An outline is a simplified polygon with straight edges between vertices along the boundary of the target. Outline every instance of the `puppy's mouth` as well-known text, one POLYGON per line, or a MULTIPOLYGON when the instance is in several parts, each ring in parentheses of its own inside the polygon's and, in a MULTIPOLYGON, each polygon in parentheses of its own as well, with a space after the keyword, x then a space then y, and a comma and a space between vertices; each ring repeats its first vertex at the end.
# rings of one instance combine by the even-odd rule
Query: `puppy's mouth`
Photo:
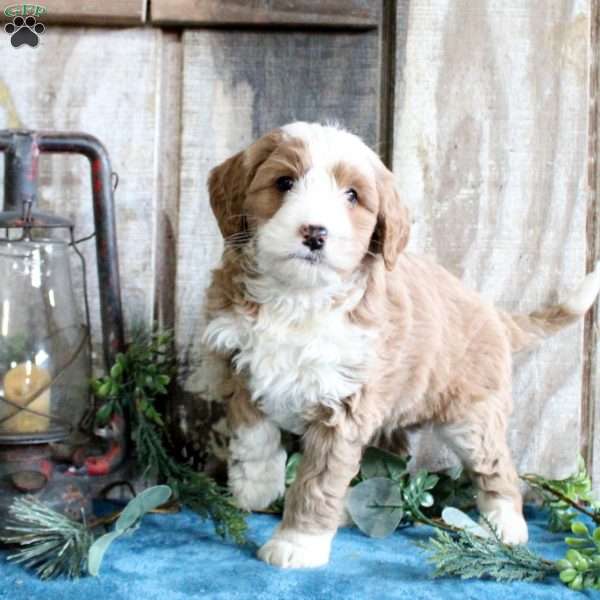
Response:
POLYGON ((324 264, 325 260, 322 251, 312 251, 307 254, 305 253, 295 252, 288 254, 285 258, 285 260, 298 260, 302 261, 311 265, 319 265, 324 264))

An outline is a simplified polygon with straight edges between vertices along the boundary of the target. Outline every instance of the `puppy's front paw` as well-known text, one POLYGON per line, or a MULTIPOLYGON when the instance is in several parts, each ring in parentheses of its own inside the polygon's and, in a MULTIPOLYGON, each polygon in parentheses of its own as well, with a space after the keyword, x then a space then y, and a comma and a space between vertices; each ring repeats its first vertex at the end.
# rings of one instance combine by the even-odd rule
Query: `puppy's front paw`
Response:
POLYGON ((285 494, 285 453, 282 449, 274 456, 265 460, 229 462, 229 487, 236 503, 241 509, 249 511, 266 509, 273 501, 285 494))
MULTIPOLYGON (((528 530, 526 522, 522 514, 516 510, 512 502, 508 500, 497 500, 484 514, 488 522, 493 526, 501 540, 505 543, 511 545, 525 544, 528 540, 528 530)), ((482 526, 486 527, 486 523, 482 521, 482 526)))
POLYGON ((268 564, 284 568, 312 568, 322 566, 329 562, 331 543, 334 534, 330 532, 319 534, 310 534, 302 533, 289 529, 283 529, 276 532, 273 538, 263 545, 258 552, 258 557, 268 564))

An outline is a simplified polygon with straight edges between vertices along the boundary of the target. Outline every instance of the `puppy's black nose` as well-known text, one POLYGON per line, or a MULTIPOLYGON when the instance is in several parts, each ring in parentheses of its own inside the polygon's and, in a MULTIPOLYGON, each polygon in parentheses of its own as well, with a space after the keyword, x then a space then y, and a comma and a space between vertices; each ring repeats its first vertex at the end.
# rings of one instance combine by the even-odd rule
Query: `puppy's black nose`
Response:
POLYGON ((303 238, 303 244, 310 248, 313 251, 322 249, 325 244, 328 233, 327 229, 325 227, 318 225, 303 225, 300 229, 300 233, 303 238))

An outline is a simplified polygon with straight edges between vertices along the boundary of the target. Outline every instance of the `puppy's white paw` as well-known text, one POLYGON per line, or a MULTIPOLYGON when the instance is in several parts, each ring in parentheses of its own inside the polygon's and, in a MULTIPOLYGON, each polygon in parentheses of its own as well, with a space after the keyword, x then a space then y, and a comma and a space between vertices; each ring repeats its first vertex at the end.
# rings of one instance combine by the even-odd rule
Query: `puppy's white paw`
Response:
POLYGON ((289 529, 282 529, 277 531, 272 538, 259 549, 258 556, 261 560, 271 565, 283 568, 313 568, 325 565, 329 562, 331 543, 334 533, 328 532, 321 534, 308 534, 289 529))
MULTIPOLYGON (((507 499, 498 499, 491 502, 484 513, 485 517, 494 528, 501 539, 505 543, 511 545, 525 544, 528 540, 528 530, 526 522, 522 514, 515 509, 513 502, 507 499)), ((482 522, 482 526, 486 527, 485 522, 482 522)))
POLYGON ((228 482, 230 490, 236 503, 241 509, 249 511, 266 509, 273 501, 285 494, 285 465, 286 455, 282 449, 274 456, 266 460, 230 462, 228 482))

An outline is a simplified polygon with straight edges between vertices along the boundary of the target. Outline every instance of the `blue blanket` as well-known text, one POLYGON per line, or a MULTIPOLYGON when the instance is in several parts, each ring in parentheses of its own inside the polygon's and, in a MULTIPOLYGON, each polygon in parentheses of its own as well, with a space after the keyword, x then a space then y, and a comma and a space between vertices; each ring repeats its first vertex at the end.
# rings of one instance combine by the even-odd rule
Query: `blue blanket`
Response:
MULTIPOLYGON (((404 529, 383 540, 369 539, 355 529, 345 528, 334 539, 331 564, 315 570, 280 570, 266 565, 256 559, 253 548, 242 548, 223 543, 214 535, 210 524, 200 522, 193 513, 185 511, 178 515, 148 515, 134 535, 116 541, 107 552, 99 578, 86 577, 77 581, 59 580, 43 582, 19 567, 0 559, 0 600, 122 600, 257 599, 378 599, 437 600, 455 598, 466 599, 563 599, 600 598, 599 592, 580 593, 571 591, 559 582, 501 584, 491 581, 464 581, 449 579, 430 579, 432 569, 413 542, 427 537, 430 530, 425 527, 404 529)), ((526 514, 530 525, 531 549, 551 559, 560 558, 566 550, 560 535, 552 534, 545 529, 545 514, 529 507, 526 514)), ((253 515, 249 520, 251 540, 257 544, 265 542, 278 522, 277 518, 264 515, 253 515)))

